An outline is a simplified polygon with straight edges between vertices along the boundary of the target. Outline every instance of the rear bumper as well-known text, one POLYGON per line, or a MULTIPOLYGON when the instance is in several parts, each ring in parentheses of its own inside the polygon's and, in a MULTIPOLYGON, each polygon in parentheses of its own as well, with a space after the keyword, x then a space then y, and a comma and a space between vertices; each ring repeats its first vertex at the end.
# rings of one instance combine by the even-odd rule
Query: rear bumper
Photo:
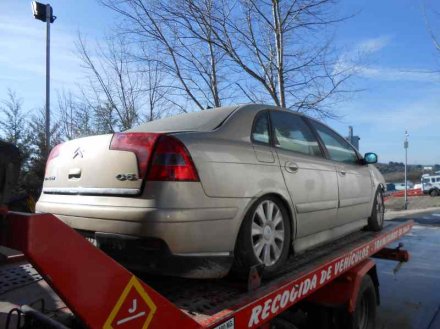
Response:
POLYGON ((234 250, 236 238, 245 212, 251 198, 215 198, 207 197, 199 182, 146 182, 142 197, 124 197, 42 194, 37 204, 36 211, 42 213, 52 213, 69 226, 78 230, 116 234, 141 238, 156 238, 165 242, 172 255, 187 257, 200 254, 228 254, 234 250))
POLYGON ((199 208, 180 209, 148 207, 121 206, 101 205, 79 204, 70 204, 51 202, 46 202, 40 200, 37 205, 37 211, 41 213, 65 214, 68 217, 77 218, 87 216, 89 220, 101 219, 109 221, 115 220, 117 221, 122 220, 125 222, 142 222, 146 221, 151 222, 171 223, 184 222, 226 220, 232 219, 236 216, 238 208, 234 207, 221 207, 199 208))
MULTIPOLYGON (((163 275, 176 276, 190 278, 220 278, 226 276, 232 266, 233 261, 233 257, 232 253, 211 253, 180 255, 176 255, 171 253, 166 243, 160 239, 150 238, 140 238, 118 234, 112 234, 96 232, 95 237, 98 247, 121 264, 131 270, 136 271, 144 272, 155 275, 163 275)), ((85 236, 90 236, 89 233, 85 236)))
POLYGON ((118 234, 135 237, 152 238, 160 239, 166 243, 171 253, 175 255, 182 255, 204 253, 228 253, 234 250, 236 237, 241 222, 242 212, 241 207, 186 209, 171 209, 120 207, 79 205, 69 205, 68 210, 69 215, 66 215, 66 204, 47 203, 39 201, 37 211, 52 213, 69 226, 75 229, 93 232, 98 232, 118 234))

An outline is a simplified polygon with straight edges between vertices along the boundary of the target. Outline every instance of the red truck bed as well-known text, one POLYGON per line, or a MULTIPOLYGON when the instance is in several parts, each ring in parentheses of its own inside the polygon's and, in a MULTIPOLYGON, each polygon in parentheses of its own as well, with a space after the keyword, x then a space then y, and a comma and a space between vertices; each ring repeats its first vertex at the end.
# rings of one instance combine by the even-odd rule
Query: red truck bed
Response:
POLYGON ((274 279, 263 281, 259 287, 251 291, 247 290, 247 285, 229 278, 218 280, 195 280, 160 277, 154 278, 134 275, 92 245, 81 236, 51 215, 27 215, 8 213, 0 227, 0 244, 23 251, 27 258, 75 314, 89 328, 217 328, 221 329, 244 328, 259 328, 284 311, 306 298, 312 298, 342 276, 350 278, 350 274, 370 269, 374 264, 369 257, 378 256, 393 258, 392 251, 388 250, 388 255, 383 255, 385 246, 409 232, 412 226, 412 221, 399 224, 386 224, 384 229, 378 233, 363 231, 354 233, 334 242, 293 257, 289 260, 280 276, 274 279))

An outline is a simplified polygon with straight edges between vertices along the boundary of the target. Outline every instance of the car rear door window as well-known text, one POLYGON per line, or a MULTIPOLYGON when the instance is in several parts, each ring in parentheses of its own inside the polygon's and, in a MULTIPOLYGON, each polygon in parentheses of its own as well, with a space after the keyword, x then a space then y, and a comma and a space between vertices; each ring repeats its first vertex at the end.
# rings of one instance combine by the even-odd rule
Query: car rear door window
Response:
POLYGON ((335 161, 347 163, 352 164, 358 163, 359 159, 355 151, 344 138, 337 134, 329 128, 313 120, 311 120, 313 126, 314 126, 323 142, 328 152, 330 159, 335 161))
POLYGON ((274 143, 275 147, 312 156, 318 156, 322 157, 322 153, 317 140, 310 128, 300 116, 287 112, 279 110, 280 111, 272 111, 270 115, 273 129, 274 143))
POLYGON ((252 141, 260 143, 269 144, 270 139, 269 130, 269 122, 267 112, 263 112, 258 114, 255 120, 252 133, 252 141))

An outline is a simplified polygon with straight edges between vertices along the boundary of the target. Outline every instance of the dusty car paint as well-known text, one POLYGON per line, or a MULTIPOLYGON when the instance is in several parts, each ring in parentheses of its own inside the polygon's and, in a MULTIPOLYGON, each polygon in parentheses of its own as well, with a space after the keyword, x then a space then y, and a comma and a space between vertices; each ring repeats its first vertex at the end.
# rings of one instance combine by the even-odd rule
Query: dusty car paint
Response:
MULTIPOLYGON (((292 249, 297 252, 337 238, 365 226, 370 215, 376 190, 382 188, 384 179, 373 165, 348 164, 326 159, 325 154, 320 157, 301 154, 251 140, 254 118, 263 111, 270 113, 281 109, 265 105, 245 105, 238 107, 211 110, 145 124, 131 130, 131 132, 166 132, 184 144, 192 159, 200 181, 150 181, 146 179, 123 180, 117 178, 139 176, 135 153, 109 149, 113 135, 88 137, 64 143, 60 149, 60 154, 48 163, 43 192, 37 204, 37 211, 53 213, 73 228, 85 231, 109 233, 148 238, 156 238, 164 241, 171 255, 182 257, 232 257, 240 228, 246 213, 259 197, 270 194, 278 197, 288 210, 292 229, 292 249), (198 123, 198 114, 202 119, 198 123)), ((223 276, 232 264, 228 264, 221 272, 223 276)), ((218 274, 204 272, 205 276, 218 276, 218 274)))

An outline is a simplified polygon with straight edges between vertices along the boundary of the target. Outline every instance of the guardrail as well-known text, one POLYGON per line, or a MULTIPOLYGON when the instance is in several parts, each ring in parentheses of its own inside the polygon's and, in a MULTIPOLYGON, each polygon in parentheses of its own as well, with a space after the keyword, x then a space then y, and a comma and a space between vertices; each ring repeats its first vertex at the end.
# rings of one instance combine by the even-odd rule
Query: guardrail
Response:
MULTIPOLYGON (((407 192, 407 196, 423 196, 424 194, 422 190, 420 189, 408 189, 407 192)), ((405 193, 404 189, 400 191, 397 191, 391 192, 387 195, 388 199, 390 197, 404 197, 405 193)))

